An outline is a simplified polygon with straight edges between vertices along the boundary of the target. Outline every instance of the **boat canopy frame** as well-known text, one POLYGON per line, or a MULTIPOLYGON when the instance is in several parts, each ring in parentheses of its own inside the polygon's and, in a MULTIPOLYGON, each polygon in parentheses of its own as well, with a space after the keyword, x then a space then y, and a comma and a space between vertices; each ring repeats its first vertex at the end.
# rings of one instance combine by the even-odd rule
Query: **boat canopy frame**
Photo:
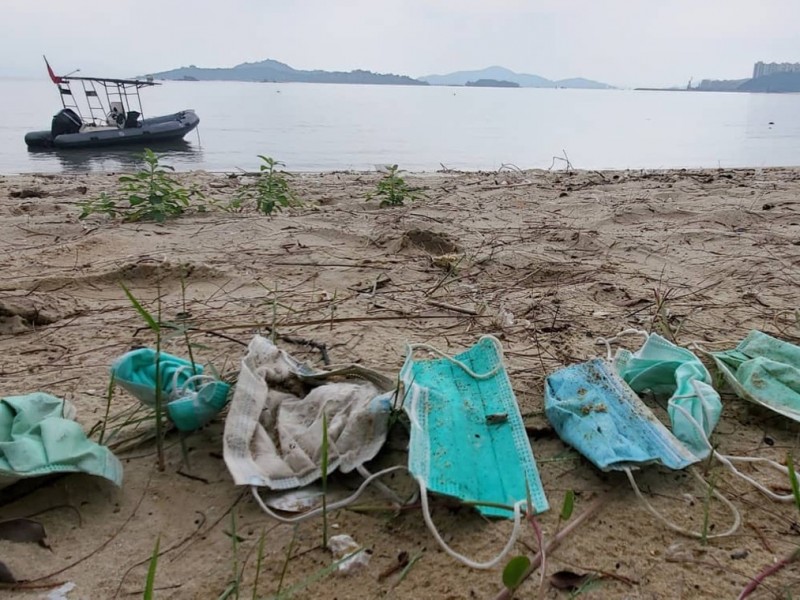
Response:
POLYGON ((125 114, 135 111, 144 119, 144 111, 139 90, 144 87, 159 85, 150 78, 145 80, 89 77, 78 77, 70 75, 60 76, 55 75, 45 57, 48 70, 52 81, 58 88, 63 108, 75 111, 84 123, 90 123, 94 125, 105 123, 113 111, 114 103, 121 105, 125 114), (88 119, 83 113, 72 88, 72 82, 79 83, 85 98, 88 111, 88 119))

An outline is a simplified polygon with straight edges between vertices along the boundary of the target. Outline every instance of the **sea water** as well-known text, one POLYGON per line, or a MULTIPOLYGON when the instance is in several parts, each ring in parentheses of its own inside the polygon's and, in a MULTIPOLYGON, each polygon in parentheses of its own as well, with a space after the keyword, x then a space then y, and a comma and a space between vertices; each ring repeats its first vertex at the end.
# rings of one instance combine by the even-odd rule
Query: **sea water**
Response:
MULTIPOLYGON (((440 169, 489 170, 511 165, 521 168, 563 168, 566 157, 576 169, 607 169, 792 166, 800 164, 800 99, 798 95, 644 91, 309 84, 303 83, 167 82, 141 91, 145 116, 159 116, 192 107, 200 117, 200 127, 186 137, 186 143, 166 149, 164 161, 179 170, 203 169, 217 171, 256 170, 259 154, 275 157, 293 171, 371 170, 377 165, 396 164, 408 171, 432 171, 440 169)), ((61 107, 57 88, 46 79, 36 80, 0 80, 0 173, 114 171, 137 167, 139 150, 28 151, 22 139, 27 131, 49 129, 51 117, 61 107)))

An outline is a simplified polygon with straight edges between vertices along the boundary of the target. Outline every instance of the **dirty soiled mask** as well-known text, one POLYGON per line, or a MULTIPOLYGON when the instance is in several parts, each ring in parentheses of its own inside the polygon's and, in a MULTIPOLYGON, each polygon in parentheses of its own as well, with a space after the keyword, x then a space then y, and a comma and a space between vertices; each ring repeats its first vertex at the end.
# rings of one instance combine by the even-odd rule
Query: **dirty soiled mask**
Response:
POLYGON ((739 397, 758 404, 796 421, 800 421, 800 347, 778 339, 759 331, 752 331, 739 343, 735 349, 711 354, 723 377, 739 397))
MULTIPOLYGON (((562 439, 577 450, 598 468, 605 471, 617 470, 625 472, 637 496, 651 515, 672 530, 691 537, 702 538, 703 534, 688 530, 666 519, 644 498, 635 482, 632 470, 654 464, 681 471, 697 462, 711 451, 704 430, 692 416, 696 410, 690 404, 702 402, 699 395, 709 401, 709 390, 696 391, 691 383, 697 374, 694 369, 685 369, 683 385, 686 389, 685 397, 676 398, 677 381, 674 373, 680 365, 694 362, 678 360, 682 353, 674 352, 661 341, 669 343, 662 339, 637 352, 619 355, 616 364, 622 367, 622 375, 609 360, 596 359, 564 368, 548 376, 545 385, 545 412, 552 425, 562 439), (673 403, 674 411, 691 430, 683 432, 683 437, 693 443, 698 438, 705 441, 707 447, 696 453, 664 425, 634 391, 625 378, 630 379, 641 390, 654 388, 676 400, 689 401, 687 407, 673 403)), ((713 488, 692 468, 690 473, 730 510, 734 517, 734 523, 728 531, 705 537, 725 537, 737 531, 740 525, 740 515, 730 501, 713 488)), ((713 417, 703 422, 716 424, 719 412, 713 417)), ((699 410, 704 417, 708 407, 699 410)), ((602 341, 608 343, 617 338, 602 341)))
POLYGON ((371 482, 398 504, 403 503, 375 478, 404 467, 398 467, 371 474, 362 465, 375 457, 386 439, 395 382, 378 373, 358 365, 348 365, 323 371, 313 369, 298 361, 262 336, 254 336, 242 364, 225 424, 223 444, 225 463, 236 484, 250 486, 255 500, 267 514, 283 522, 297 522, 317 516, 322 509, 313 510, 295 518, 285 518, 271 511, 258 492, 259 486, 275 490, 292 490, 306 486, 322 478, 323 412, 327 421, 328 445, 327 475, 337 470, 347 473, 355 470, 366 478, 356 493, 345 499, 326 506, 327 511, 351 504, 371 482))
POLYGON ((428 345, 416 344, 409 346, 406 361, 401 371, 403 405, 411 424, 408 465, 411 473, 418 483, 425 521, 434 537, 448 554, 473 568, 489 568, 497 564, 513 546, 518 534, 521 512, 530 491, 534 512, 542 512, 549 508, 514 394, 503 363, 502 348, 496 337, 484 336, 467 351, 451 357, 428 345), (484 516, 514 518, 514 532, 502 553, 490 562, 479 563, 455 552, 443 541, 431 519, 427 499, 428 491, 453 497, 475 506, 484 516), (425 349, 439 358, 429 360, 414 359, 414 352, 425 349))
MULTIPOLYGON (((709 353, 726 381, 740 398, 760 405, 796 421, 800 421, 800 347, 754 330, 733 350, 709 353)), ((795 501, 793 494, 777 494, 751 477, 739 471, 733 463, 763 464, 785 475, 789 474, 788 468, 772 460, 759 457, 741 457, 722 455, 713 450, 715 456, 733 473, 750 483, 765 495, 774 500, 785 502, 795 501)))

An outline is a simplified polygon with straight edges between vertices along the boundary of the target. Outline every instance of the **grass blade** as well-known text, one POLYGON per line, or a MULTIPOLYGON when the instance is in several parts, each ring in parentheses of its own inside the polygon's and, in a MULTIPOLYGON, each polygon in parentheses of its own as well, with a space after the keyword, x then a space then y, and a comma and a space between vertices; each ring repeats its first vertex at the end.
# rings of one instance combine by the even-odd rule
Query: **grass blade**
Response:
POLYGON ((160 536, 158 536, 156 542, 154 550, 149 564, 145 587, 143 597, 144 600, 153 600, 155 577, 159 555, 160 536))
POLYGON ((154 333, 160 331, 160 326, 156 320, 152 316, 133 295, 124 283, 120 282, 121 287, 134 308, 154 333))
POLYGON ((787 453, 787 459, 786 461, 788 469, 792 492, 794 497, 795 503, 800 512, 800 484, 798 484, 798 478, 793 463, 793 457, 791 453, 787 453))

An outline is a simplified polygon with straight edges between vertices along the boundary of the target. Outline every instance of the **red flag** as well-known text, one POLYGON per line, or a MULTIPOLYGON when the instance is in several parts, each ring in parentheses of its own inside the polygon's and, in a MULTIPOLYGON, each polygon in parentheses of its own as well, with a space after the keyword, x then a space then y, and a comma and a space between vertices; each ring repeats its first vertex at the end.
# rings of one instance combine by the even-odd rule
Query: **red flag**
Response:
POLYGON ((54 84, 59 84, 63 82, 63 79, 55 74, 48 62, 46 58, 46 57, 43 56, 44 59, 47 67, 48 73, 51 79, 54 84))

